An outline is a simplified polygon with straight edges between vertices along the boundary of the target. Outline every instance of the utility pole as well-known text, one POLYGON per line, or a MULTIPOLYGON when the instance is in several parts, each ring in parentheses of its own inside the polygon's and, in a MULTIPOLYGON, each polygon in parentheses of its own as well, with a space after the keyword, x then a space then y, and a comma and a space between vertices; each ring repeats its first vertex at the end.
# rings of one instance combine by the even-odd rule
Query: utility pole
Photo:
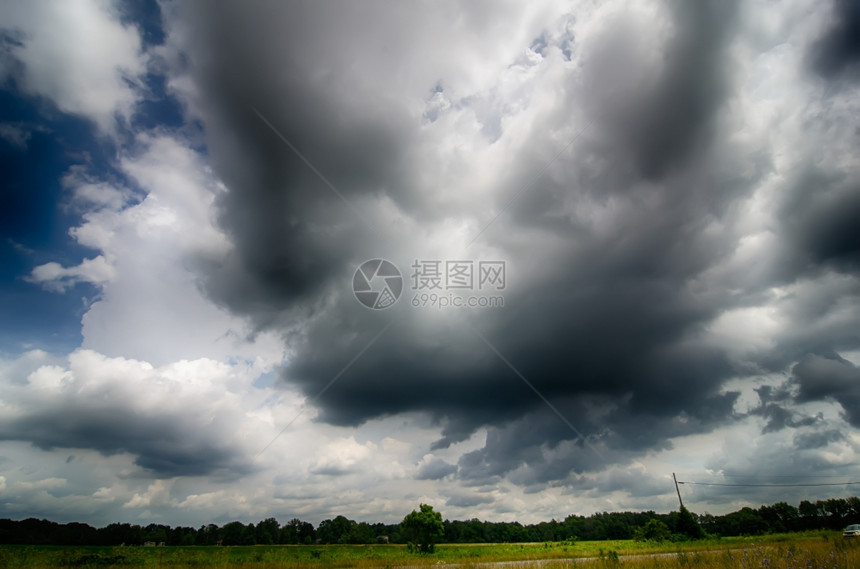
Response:
POLYGON ((680 493, 677 479, 675 474, 673 471, 673 478, 676 490, 676 492, 678 496, 680 507, 683 508, 683 504, 680 493))

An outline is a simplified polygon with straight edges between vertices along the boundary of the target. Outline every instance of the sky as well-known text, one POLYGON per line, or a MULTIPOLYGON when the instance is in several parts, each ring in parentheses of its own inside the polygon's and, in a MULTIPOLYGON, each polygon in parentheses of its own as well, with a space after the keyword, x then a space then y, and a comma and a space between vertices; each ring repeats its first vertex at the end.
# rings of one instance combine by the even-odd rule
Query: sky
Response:
POLYGON ((298 518, 315 523, 341 514, 358 521, 395 523, 424 502, 448 519, 535 522, 603 511, 676 510, 675 472, 686 507, 718 515, 747 506, 856 495, 860 478, 860 9, 852 0, 429 2, 215 2, 40 0, 0 5, 0 518, 185 525, 298 518))

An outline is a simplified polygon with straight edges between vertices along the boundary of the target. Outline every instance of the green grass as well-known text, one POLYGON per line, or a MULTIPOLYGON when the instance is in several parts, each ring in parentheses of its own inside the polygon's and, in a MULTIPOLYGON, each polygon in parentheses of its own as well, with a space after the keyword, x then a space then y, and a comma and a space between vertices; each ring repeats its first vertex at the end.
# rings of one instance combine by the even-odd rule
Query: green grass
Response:
POLYGON ((43 569, 76 567, 85 568, 161 568, 168 569, 222 567, 235 567, 243 569, 360 569, 459 564, 468 567, 483 563, 514 561, 552 560, 551 567, 573 566, 571 559, 578 558, 577 569, 612 569, 623 566, 632 569, 686 569, 693 566, 704 569, 836 569, 860 567, 860 541, 845 540, 836 532, 760 536, 753 538, 725 538, 682 543, 618 541, 511 544, 454 544, 437 546, 435 553, 429 555, 413 554, 401 545, 263 546, 117 547, 0 546, 0 567, 43 569))

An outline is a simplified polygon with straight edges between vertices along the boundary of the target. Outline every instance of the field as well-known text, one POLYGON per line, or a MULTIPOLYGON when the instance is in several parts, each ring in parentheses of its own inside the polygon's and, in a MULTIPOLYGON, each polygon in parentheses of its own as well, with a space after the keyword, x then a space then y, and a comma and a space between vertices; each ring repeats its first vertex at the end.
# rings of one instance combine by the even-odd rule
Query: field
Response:
POLYGON ((860 540, 844 539, 836 532, 817 532, 808 534, 776 535, 753 538, 729 538, 682 543, 657 543, 626 541, 575 542, 519 544, 440 545, 435 553, 430 555, 413 554, 399 545, 335 546, 135 547, 0 546, 0 567, 41 569, 75 567, 157 568, 174 569, 185 568, 304 569, 353 568, 357 569, 410 567, 415 568, 444 565, 464 567, 512 567, 528 565, 556 569, 575 566, 579 569, 688 569, 693 567, 707 569, 860 569, 860 540))

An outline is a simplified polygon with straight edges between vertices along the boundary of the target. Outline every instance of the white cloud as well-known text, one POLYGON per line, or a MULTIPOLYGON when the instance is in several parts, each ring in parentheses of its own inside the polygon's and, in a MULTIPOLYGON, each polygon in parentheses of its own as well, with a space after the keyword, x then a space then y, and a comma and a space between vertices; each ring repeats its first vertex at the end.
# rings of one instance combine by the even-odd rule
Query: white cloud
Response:
POLYGON ((116 277, 115 269, 104 256, 100 255, 91 259, 84 259, 80 264, 69 267, 64 267, 58 263, 51 262, 35 267, 29 276, 24 278, 29 282, 39 284, 47 290, 61 293, 78 283, 89 283, 97 285, 105 285, 116 277))
POLYGON ((21 489, 26 491, 31 490, 42 490, 53 489, 65 486, 68 483, 66 479, 54 477, 32 481, 19 482, 17 486, 21 489))
POLYGON ((372 443, 360 444, 352 436, 328 443, 314 460, 310 469, 311 473, 329 475, 340 475, 352 472, 362 463, 370 458, 377 447, 372 443))
MULTIPOLYGON (((263 374, 275 375, 286 354, 280 331, 256 334, 246 322, 219 308, 200 289, 201 264, 216 266, 232 258, 233 244, 217 222, 217 199, 225 189, 210 168, 208 156, 177 134, 137 133, 132 146, 120 150, 119 168, 143 194, 139 196, 77 165, 62 181, 84 215, 70 236, 99 254, 70 267, 54 262, 37 266, 27 279, 49 290, 65 292, 76 283, 95 284, 100 293, 83 318, 83 346, 62 359, 37 351, 0 363, 0 418, 6 422, 75 408, 152 421, 166 431, 126 431, 129 440, 102 444, 50 438, 36 449, 18 442, 3 442, 0 489, 22 490, 11 511, 69 512, 72 518, 103 508, 96 519, 154 512, 170 524, 208 522, 225 515, 253 521, 271 515, 306 515, 313 522, 337 513, 374 521, 397 521, 421 500, 438 505, 449 518, 517 519, 526 522, 603 509, 670 509, 676 504, 665 473, 674 468, 740 468, 789 451, 791 433, 772 434, 757 442, 761 420, 670 441, 675 446, 583 479, 590 493, 577 495, 573 478, 530 494, 507 479, 483 488, 463 488, 455 477, 457 458, 482 446, 485 430, 436 454, 426 454, 440 425, 407 413, 347 429, 314 422, 313 412, 300 413, 305 400, 280 383, 261 389, 252 385, 263 374), (155 479, 134 460, 153 449, 133 447, 135 434, 154 444, 178 431, 184 438, 166 441, 184 451, 225 449, 254 466, 238 482, 223 473, 155 479), (65 486, 73 493, 62 496, 48 491, 65 486), (34 464, 27 472, 10 465, 34 464)), ((598 92, 608 90, 629 98, 660 69, 666 16, 654 2, 624 12, 615 6, 583 7, 574 19, 563 5, 498 5, 464 8, 462 29, 451 31, 448 6, 434 6, 428 23, 406 33, 407 10, 396 9, 368 27, 381 26, 392 34, 375 34, 345 18, 345 24, 382 54, 364 67, 352 66, 326 39, 310 38, 309 51, 333 62, 329 74, 348 76, 359 89, 345 96, 345 106, 377 89, 388 80, 400 82, 385 92, 402 93, 415 121, 410 158, 415 200, 425 200, 430 220, 423 220, 380 193, 368 194, 365 204, 376 220, 433 258, 461 256, 468 237, 495 214, 490 197, 525 183, 511 156, 526 155, 541 166, 577 133, 598 92), (542 32, 551 40, 542 56, 526 47, 542 32), (576 37, 576 50, 567 61, 561 48, 566 36, 576 37), (406 70, 391 80, 391 67, 405 63, 406 70), (645 27, 647 34, 618 34, 645 27)), ((107 134, 132 115, 140 94, 134 86, 147 66, 136 28, 122 26, 109 3, 82 2, 13 4, 3 25, 21 31, 22 86, 29 93, 52 99, 61 110, 90 118, 107 134)), ((784 178, 802 153, 794 146, 804 118, 795 111, 810 93, 788 88, 798 79, 785 70, 799 59, 799 47, 775 46, 740 68, 738 80, 751 95, 731 101, 727 122, 739 155, 763 146, 774 150, 775 171, 734 215, 708 228, 734 234, 735 250, 705 276, 718 290, 751 287, 768 280, 774 267, 761 258, 776 247, 772 213, 784 178)), ((830 273, 796 283, 717 316, 700 340, 739 359, 793 338, 788 326, 811 295, 846 299, 857 290, 851 280, 830 273)), ((602 237, 622 232, 629 219, 651 215, 636 202, 568 192, 558 218, 581 216, 602 237)), ((808 316, 807 336, 857 326, 858 304, 846 300, 808 316)), ((559 246, 554 236, 524 234, 506 236, 527 251, 517 271, 525 278, 559 246)), ((854 440, 805 452, 829 467, 853 462, 858 444, 854 440)), ((175 71, 168 80, 198 117, 207 116, 194 78, 175 71)), ((194 24, 176 17, 168 41, 177 61, 194 24)), ((757 16, 757 42, 774 43, 788 23, 757 16)), ((561 159, 545 173, 556 182, 577 179, 566 169, 589 165, 561 159)), ((634 189, 649 209, 653 188, 644 183, 634 189)), ((15 143, 25 135, 7 128, 0 135, 15 143)), ((839 425, 833 406, 820 405, 829 421, 839 425)), ((751 397, 751 379, 739 378, 751 397)), ((562 455, 564 444, 546 453, 562 455)))
POLYGON ((145 492, 141 493, 135 493, 122 507, 126 509, 133 508, 147 508, 149 507, 163 505, 169 501, 172 481, 161 480, 157 480, 150 484, 145 492))
MULTIPOLYGON (((102 208, 113 210, 120 210, 130 198, 130 192, 125 188, 115 186, 117 185, 107 183, 87 174, 86 169, 82 166, 72 166, 62 179, 62 186, 72 193, 73 201, 85 211, 98 210, 102 208)), ((100 246, 89 244, 78 239, 81 244, 96 248, 100 246)))
POLYGON ((3 27, 16 33, 22 44, 13 48, 12 53, 23 65, 20 85, 26 92, 52 100, 61 111, 83 116, 94 121, 103 133, 115 132, 117 118, 129 119, 140 96, 132 85, 139 82, 146 69, 146 57, 141 51, 142 47, 138 29, 120 23, 118 13, 112 3, 105 0, 71 0, 62 2, 38 1, 5 4, 3 27))
POLYGON ((62 182, 85 210, 82 224, 68 231, 79 244, 99 250, 99 255, 69 268, 53 262, 36 267, 26 279, 54 292, 65 292, 76 283, 85 282, 99 286, 100 293, 83 318, 84 346, 111 355, 131 357, 161 364, 185 358, 209 357, 224 360, 236 357, 264 361, 263 367, 275 365, 283 359, 284 349, 276 333, 259 334, 250 339, 248 325, 217 307, 200 293, 196 271, 201 263, 223 263, 232 245, 216 224, 215 197, 223 189, 200 155, 181 140, 169 136, 141 134, 134 151, 121 158, 121 168, 147 193, 140 202, 130 203, 128 191, 101 181, 78 165, 70 169, 62 182))
POLYGON ((99 502, 108 503, 115 501, 114 491, 108 487, 101 487, 92 494, 92 499, 99 502))

